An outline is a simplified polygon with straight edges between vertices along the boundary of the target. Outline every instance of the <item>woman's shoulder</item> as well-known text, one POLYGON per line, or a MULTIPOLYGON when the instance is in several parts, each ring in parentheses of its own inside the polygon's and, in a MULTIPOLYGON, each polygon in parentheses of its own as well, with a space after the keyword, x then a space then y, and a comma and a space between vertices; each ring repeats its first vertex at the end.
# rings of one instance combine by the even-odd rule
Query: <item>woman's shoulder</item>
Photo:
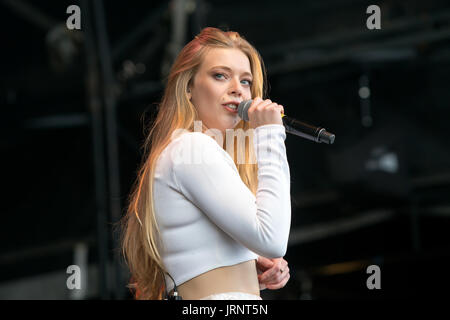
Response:
POLYGON ((230 156, 228 154, 213 137, 201 132, 194 132, 185 130, 185 131, 174 132, 168 145, 163 152, 167 156, 170 158, 172 164, 211 164, 217 162, 221 163, 224 159, 228 162, 230 156))
POLYGON ((215 138, 212 137, 206 134, 201 132, 184 130, 176 129, 180 131, 172 133, 171 140, 169 146, 180 148, 187 147, 185 146, 194 147, 208 147, 217 148, 221 149, 215 138))

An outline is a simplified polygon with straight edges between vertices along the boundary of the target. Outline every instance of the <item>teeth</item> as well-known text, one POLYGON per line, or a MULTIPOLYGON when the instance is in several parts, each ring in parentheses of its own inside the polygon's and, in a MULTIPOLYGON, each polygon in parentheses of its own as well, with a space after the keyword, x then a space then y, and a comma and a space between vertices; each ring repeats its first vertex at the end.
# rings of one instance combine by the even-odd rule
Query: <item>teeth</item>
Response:
POLYGON ((237 106, 233 104, 227 104, 229 105, 225 105, 233 109, 237 109, 237 106))

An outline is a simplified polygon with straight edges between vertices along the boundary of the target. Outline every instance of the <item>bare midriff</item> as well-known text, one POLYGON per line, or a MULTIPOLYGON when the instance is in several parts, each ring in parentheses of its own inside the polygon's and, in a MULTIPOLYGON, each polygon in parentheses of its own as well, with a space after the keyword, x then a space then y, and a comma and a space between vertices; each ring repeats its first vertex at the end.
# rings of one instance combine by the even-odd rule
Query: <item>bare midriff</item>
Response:
POLYGON ((227 292, 242 292, 260 296, 259 286, 256 267, 256 260, 251 260, 242 263, 230 266, 216 268, 200 275, 177 286, 179 294, 184 300, 197 300, 210 295, 227 292))

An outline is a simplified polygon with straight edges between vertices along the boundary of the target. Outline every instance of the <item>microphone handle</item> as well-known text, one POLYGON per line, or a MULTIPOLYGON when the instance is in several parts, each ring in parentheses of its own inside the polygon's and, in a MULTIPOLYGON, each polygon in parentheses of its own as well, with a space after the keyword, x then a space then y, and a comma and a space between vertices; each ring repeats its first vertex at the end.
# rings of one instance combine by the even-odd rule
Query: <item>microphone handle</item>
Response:
POLYGON ((329 144, 333 144, 336 135, 327 132, 325 128, 317 127, 308 124, 286 116, 282 113, 282 120, 285 128, 288 133, 296 135, 312 141, 320 143, 323 142, 329 144), (301 129, 302 131, 298 130, 301 129))

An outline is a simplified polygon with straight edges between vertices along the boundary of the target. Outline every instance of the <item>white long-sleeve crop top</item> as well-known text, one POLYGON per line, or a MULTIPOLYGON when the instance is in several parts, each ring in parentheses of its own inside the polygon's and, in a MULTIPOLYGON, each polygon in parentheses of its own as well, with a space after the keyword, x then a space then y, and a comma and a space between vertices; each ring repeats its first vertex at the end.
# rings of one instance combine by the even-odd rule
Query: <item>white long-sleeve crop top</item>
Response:
MULTIPOLYGON (((290 184, 290 173, 286 155, 285 141, 286 135, 284 125, 270 124, 255 128, 253 143, 255 149, 258 166, 258 184, 256 197, 242 181, 232 157, 212 137, 202 132, 186 132, 172 140, 159 156, 156 164, 154 184, 154 207, 161 238, 160 253, 165 267, 178 285, 215 268, 234 265, 246 261, 256 259, 260 255, 269 258, 283 257, 286 253, 291 219, 290 184)), ((166 275, 167 292, 173 289, 173 281, 166 275)))

